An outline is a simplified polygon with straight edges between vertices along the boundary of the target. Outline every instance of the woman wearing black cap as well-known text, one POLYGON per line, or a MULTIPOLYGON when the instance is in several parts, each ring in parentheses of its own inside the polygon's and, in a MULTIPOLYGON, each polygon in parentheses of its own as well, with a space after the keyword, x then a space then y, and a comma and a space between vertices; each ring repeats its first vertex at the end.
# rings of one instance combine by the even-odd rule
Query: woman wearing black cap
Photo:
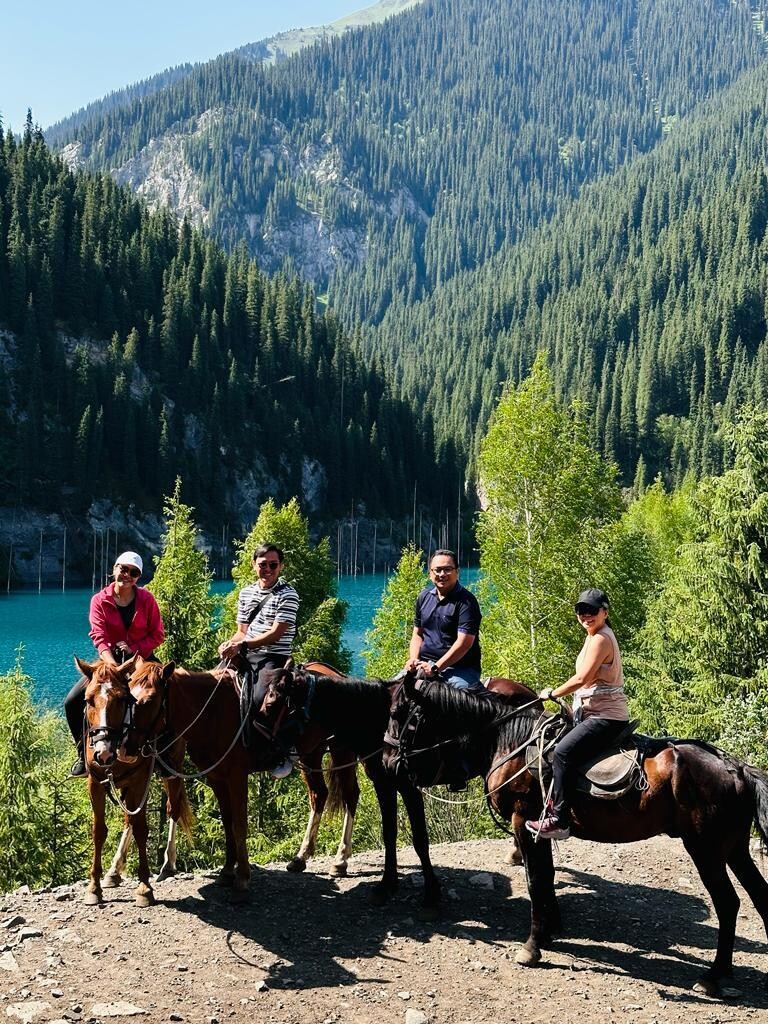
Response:
POLYGON ((580 594, 575 606, 577 618, 587 634, 582 648, 576 660, 576 672, 568 681, 552 689, 544 689, 539 696, 543 699, 558 698, 574 693, 573 714, 574 726, 556 745, 553 756, 553 784, 551 805, 542 820, 526 822, 526 827, 539 838, 554 839, 569 839, 570 808, 567 793, 567 773, 571 767, 587 761, 608 745, 625 727, 629 717, 625 694, 621 657, 615 635, 607 621, 609 608, 608 596, 599 589, 588 589, 580 594))

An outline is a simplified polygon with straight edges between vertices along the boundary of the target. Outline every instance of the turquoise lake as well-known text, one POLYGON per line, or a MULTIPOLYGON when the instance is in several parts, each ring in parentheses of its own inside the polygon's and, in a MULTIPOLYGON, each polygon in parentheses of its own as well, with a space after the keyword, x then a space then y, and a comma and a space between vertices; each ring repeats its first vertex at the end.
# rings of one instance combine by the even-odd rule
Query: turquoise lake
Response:
MULTIPOLYGON (((0 595, 0 674, 7 672, 15 664, 17 648, 23 644, 22 667, 33 680, 35 701, 51 706, 57 706, 77 677, 73 661, 74 654, 89 660, 95 656, 88 634, 88 610, 92 592, 88 587, 65 591, 45 590, 41 593, 29 590, 0 595)), ((338 595, 349 603, 343 642, 353 653, 353 674, 364 674, 362 655, 365 632, 370 628, 374 614, 380 603, 387 578, 384 573, 342 577, 338 582, 338 595)), ((215 583, 215 592, 228 592, 232 583, 215 583)), ((463 572, 463 578, 470 583, 476 575, 476 571, 463 572)))

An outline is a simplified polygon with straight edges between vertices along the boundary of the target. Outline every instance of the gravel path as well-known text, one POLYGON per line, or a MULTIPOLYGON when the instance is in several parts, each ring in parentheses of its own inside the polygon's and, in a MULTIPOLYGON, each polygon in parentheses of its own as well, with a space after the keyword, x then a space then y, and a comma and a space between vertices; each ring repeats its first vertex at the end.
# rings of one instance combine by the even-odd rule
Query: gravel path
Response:
POLYGON ((326 876, 331 859, 317 859, 303 876, 290 875, 279 864, 254 871, 250 906, 239 906, 207 876, 184 875, 157 886, 158 906, 143 911, 132 903, 133 882, 106 892, 103 908, 82 906, 83 884, 43 894, 19 892, 0 897, 0 1019, 39 1021, 186 1021, 195 1024, 246 1020, 269 1024, 426 1024, 569 1022, 712 1022, 767 1020, 768 945, 762 923, 744 896, 738 922, 734 982, 743 992, 739 1002, 718 1002, 691 992, 703 962, 711 960, 717 935, 710 904, 680 842, 662 838, 624 848, 573 841, 559 845, 557 883, 566 933, 537 970, 516 966, 514 952, 526 936, 529 911, 523 870, 504 863, 509 844, 502 840, 436 845, 432 854, 445 890, 444 914, 436 924, 419 922, 420 879, 412 850, 401 850, 404 869, 399 897, 386 909, 371 908, 368 895, 383 862, 379 851, 353 857, 349 878, 335 881, 326 876))

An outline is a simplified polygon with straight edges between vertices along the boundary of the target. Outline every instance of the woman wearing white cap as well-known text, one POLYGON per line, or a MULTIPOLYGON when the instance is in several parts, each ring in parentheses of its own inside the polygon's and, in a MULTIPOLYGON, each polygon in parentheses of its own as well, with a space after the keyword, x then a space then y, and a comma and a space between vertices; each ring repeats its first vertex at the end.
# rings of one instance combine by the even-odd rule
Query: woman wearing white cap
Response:
POLYGON ((567 839, 570 835, 570 805, 567 788, 567 774, 573 766, 587 761, 605 747, 626 728, 629 716, 625 693, 621 656, 616 638, 608 622, 609 606, 608 597, 602 590, 591 588, 579 594, 575 607, 577 618, 587 635, 576 661, 576 673, 562 685, 541 691, 541 699, 559 698, 573 693, 573 727, 556 745, 553 755, 553 782, 551 806, 542 820, 526 822, 526 827, 540 839, 567 839))
MULTIPOLYGON (((125 551, 116 559, 113 570, 114 581, 92 596, 89 614, 90 636, 101 660, 112 665, 120 664, 136 653, 147 659, 152 657, 155 649, 164 640, 164 628, 157 602, 151 593, 137 583, 143 571, 143 562, 140 555, 132 551, 125 551)), ((74 777, 85 775, 83 755, 83 722, 85 681, 84 677, 74 686, 65 699, 64 706, 69 727, 78 749, 78 759, 69 773, 74 777)))

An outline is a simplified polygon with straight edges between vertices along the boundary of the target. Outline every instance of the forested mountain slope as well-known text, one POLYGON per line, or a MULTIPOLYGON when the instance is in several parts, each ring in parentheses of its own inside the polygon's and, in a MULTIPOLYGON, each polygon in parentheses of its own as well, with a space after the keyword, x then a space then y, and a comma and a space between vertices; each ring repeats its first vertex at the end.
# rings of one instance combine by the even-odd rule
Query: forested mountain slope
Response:
POLYGON ((402 394, 421 396, 444 431, 466 436, 466 424, 482 426, 498 400, 501 381, 522 379, 540 348, 546 350, 559 392, 581 400, 595 441, 620 463, 627 483, 663 471, 675 482, 690 468, 701 474, 720 470, 722 455, 715 433, 718 423, 747 402, 768 403, 768 350, 765 301, 768 294, 768 182, 766 175, 768 68, 763 63, 679 125, 659 147, 612 176, 586 188, 576 202, 517 245, 507 245, 480 270, 462 273, 417 303, 395 301, 379 326, 364 333, 368 352, 381 354, 394 367, 402 394))
MULTIPOLYGON (((333 37, 360 25, 374 24, 422 0, 379 0, 372 5, 327 25, 299 28, 279 33, 275 36, 248 43, 236 50, 238 55, 266 63, 277 62, 322 38, 333 37)), ((46 139, 53 148, 70 138, 79 126, 86 122, 138 100, 146 100, 170 84, 190 75, 199 65, 188 63, 170 68, 127 86, 91 103, 46 129, 46 139)))
POLYGON ((282 274, 268 280, 241 247, 229 255, 165 209, 153 214, 106 175, 73 174, 51 155, 29 121, 21 142, 0 128, 0 329, 0 415, 0 480, 3 505, 80 512, 98 495, 155 509, 180 473, 187 497, 209 522, 224 510, 237 524, 251 524, 263 498, 299 495, 327 515, 348 508, 351 499, 366 500, 379 512, 408 508, 414 479, 430 477, 455 487, 461 471, 455 466, 435 468, 431 423, 407 404, 392 398, 376 366, 365 368, 332 315, 319 316, 309 287, 282 274))
POLYGON ((266 68, 233 53, 201 67, 151 97, 87 118, 72 134, 64 151, 69 161, 108 170, 152 201, 168 203, 193 217, 230 248, 243 238, 265 269, 276 269, 288 258, 303 276, 329 287, 330 300, 346 321, 380 319, 395 295, 410 303, 463 270, 475 268, 578 193, 581 186, 653 147, 682 115, 764 59, 764 37, 749 0, 427 0, 398 17, 309 48, 276 67, 266 68))

